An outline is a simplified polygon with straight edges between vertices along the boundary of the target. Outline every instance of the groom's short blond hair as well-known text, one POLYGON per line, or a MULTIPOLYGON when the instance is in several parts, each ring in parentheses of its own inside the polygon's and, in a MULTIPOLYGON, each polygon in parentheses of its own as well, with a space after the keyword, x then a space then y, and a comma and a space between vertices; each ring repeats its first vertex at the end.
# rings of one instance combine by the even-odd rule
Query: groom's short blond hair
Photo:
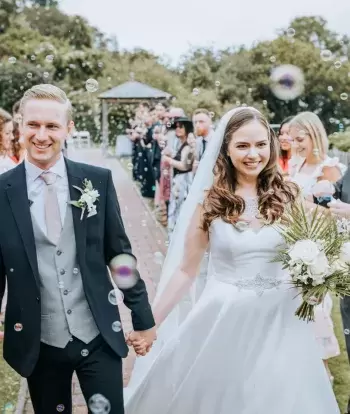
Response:
POLYGON ((40 84, 32 87, 25 92, 20 102, 20 114, 23 116, 24 107, 27 101, 34 99, 41 100, 52 100, 66 105, 68 122, 72 121, 73 117, 73 110, 72 105, 70 101, 65 92, 61 89, 53 85, 49 84, 40 84))

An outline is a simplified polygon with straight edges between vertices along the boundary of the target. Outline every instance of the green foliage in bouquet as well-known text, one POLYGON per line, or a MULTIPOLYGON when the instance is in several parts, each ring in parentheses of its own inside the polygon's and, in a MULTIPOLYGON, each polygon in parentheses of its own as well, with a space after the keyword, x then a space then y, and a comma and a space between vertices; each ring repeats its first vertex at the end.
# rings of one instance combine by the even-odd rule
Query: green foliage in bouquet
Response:
POLYGON ((308 211, 303 203, 295 203, 286 213, 283 222, 276 225, 278 230, 284 238, 286 246, 280 249, 274 261, 283 263, 283 269, 288 269, 291 275, 291 283, 299 290, 302 297, 302 303, 295 313, 299 318, 309 321, 314 320, 314 307, 323 300, 328 291, 338 296, 345 296, 350 295, 350 272, 349 268, 350 258, 347 258, 347 249, 349 245, 349 235, 345 233, 339 233, 337 221, 327 210, 318 208, 308 211))

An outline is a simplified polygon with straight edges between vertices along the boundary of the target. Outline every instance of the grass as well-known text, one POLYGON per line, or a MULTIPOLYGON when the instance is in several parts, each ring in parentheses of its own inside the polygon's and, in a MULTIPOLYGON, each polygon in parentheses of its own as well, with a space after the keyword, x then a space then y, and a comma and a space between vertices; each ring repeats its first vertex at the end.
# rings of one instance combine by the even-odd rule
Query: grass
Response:
POLYGON ((339 342, 341 352, 340 356, 330 359, 329 362, 330 369, 335 379, 334 384, 334 389, 336 397, 342 413, 346 412, 347 405, 350 394, 350 371, 343 329, 338 298, 333 298, 333 320, 335 327, 335 332, 339 342))
MULTIPOLYGON (((3 352, 2 341, 0 341, 0 413, 11 413, 15 411, 9 408, 11 407, 15 407, 20 386, 21 377, 4 361, 3 356, 3 352)), ((2 330, 2 326, 0 329, 2 330)))

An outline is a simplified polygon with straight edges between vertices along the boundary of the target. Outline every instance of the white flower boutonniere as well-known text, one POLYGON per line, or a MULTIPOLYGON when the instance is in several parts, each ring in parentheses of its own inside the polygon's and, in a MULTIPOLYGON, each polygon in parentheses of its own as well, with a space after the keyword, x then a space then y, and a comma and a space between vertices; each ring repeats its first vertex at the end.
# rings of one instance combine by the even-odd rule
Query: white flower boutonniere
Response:
POLYGON ((97 202, 100 195, 98 191, 94 189, 90 180, 84 179, 83 184, 83 188, 76 186, 72 186, 80 191, 82 195, 79 200, 75 201, 71 201, 70 204, 81 209, 82 210, 81 217, 82 221, 86 209, 88 213, 87 218, 91 217, 97 214, 97 211, 95 203, 97 202))

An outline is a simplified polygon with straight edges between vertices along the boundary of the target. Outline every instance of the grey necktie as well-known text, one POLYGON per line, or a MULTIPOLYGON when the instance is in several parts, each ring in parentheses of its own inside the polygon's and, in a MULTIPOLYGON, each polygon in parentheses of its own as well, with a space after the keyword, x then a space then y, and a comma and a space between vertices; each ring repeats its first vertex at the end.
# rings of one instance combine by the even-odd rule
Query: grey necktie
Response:
POLYGON ((48 172, 44 172, 41 176, 46 185, 45 190, 45 218, 47 230, 47 236, 50 240, 56 244, 59 240, 62 229, 62 225, 61 221, 59 205, 58 200, 55 184, 57 177, 56 173, 48 172))

